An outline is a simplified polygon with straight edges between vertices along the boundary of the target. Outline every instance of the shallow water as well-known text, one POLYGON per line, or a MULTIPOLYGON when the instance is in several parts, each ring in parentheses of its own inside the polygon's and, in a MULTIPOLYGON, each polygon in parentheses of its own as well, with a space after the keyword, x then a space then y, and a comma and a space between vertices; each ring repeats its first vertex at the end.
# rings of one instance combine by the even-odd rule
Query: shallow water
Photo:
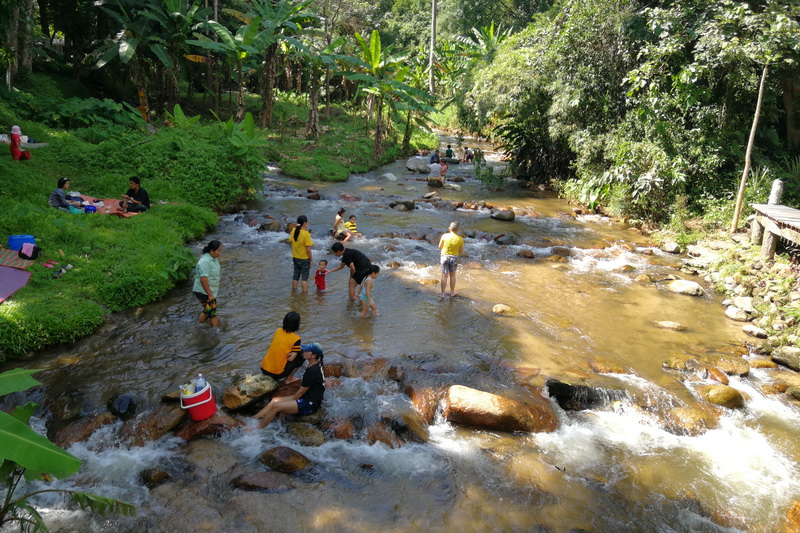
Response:
MULTIPOLYGON (((696 402, 692 386, 661 366, 672 355, 722 353, 744 340, 740 330, 723 316, 718 295, 695 298, 667 293, 659 284, 645 285, 632 281, 637 274, 675 275, 677 260, 654 249, 642 234, 599 216, 562 217, 572 209, 553 194, 513 185, 501 192, 489 191, 470 176, 471 165, 451 165, 450 175, 464 175, 463 192, 440 191, 446 200, 485 200, 496 205, 524 207, 539 214, 504 223, 490 218, 488 209, 448 211, 422 203, 411 213, 388 209, 391 199, 419 199, 429 188, 399 162, 340 184, 317 184, 323 199, 315 202, 304 197, 309 184, 270 175, 265 181, 264 196, 243 215, 226 215, 210 238, 222 240, 221 332, 195 323, 199 309, 187 282, 142 311, 116 314, 97 333, 71 346, 44 351, 25 366, 48 369, 36 376, 46 384, 46 398, 72 398, 86 414, 102 410, 111 394, 134 393, 141 411, 159 404, 160 397, 202 371, 219 395, 234 380, 255 372, 281 318, 292 309, 302 314, 301 338, 322 343, 326 356, 364 367, 379 357, 410 367, 439 386, 462 384, 511 396, 524 396, 524 386, 541 387, 547 377, 621 387, 632 397, 605 410, 559 413, 560 428, 549 434, 513 435, 455 427, 437 415, 428 444, 408 444, 393 450, 382 444, 368 445, 363 430, 351 441, 330 440, 320 447, 300 447, 279 422, 264 431, 233 432, 221 439, 184 443, 173 437, 138 448, 120 444, 112 424, 69 450, 87 462, 78 475, 60 484, 127 500, 139 506, 137 519, 95 518, 64 509, 60 499, 40 499, 52 531, 404 531, 421 528, 440 531, 777 531, 791 502, 799 497, 797 432, 800 413, 780 396, 765 396, 756 385, 770 377, 762 371, 730 383, 749 397, 746 409, 721 415, 719 428, 691 438, 666 431, 660 415, 670 407, 696 402), (337 265, 328 235, 338 206, 358 216, 358 228, 366 237, 351 243, 384 268, 374 285, 379 316, 360 320, 357 307, 347 301, 347 270, 331 274, 325 294, 290 292, 291 259, 285 233, 261 232, 245 223, 247 218, 267 215, 285 223, 305 213, 312 228, 314 263, 324 258, 337 265), (234 473, 264 469, 256 459, 262 451, 277 444, 291 446, 315 461, 313 469, 292 477, 293 489, 248 493, 229 486, 234 473), (459 298, 438 299, 438 238, 452 219, 467 233, 514 233, 530 244, 504 246, 468 237, 458 279, 459 298), (137 479, 142 470, 157 465, 172 473, 170 482, 150 491, 137 479), (624 373, 595 375, 588 362, 600 360, 622 368, 624 373), (689 328, 685 333, 658 329, 654 321, 673 320, 689 328), (380 236, 397 232, 429 234, 434 242, 380 236), (567 263, 549 260, 555 244, 571 248, 567 263), (491 308, 499 302, 511 306, 513 313, 495 317, 491 308), (533 250, 535 260, 516 256, 521 249, 533 250), (392 171, 398 182, 380 178, 392 171)), ((400 385, 381 374, 343 379, 326 393, 325 407, 330 416, 357 419, 361 428, 410 408, 400 385)), ((46 403, 45 393, 37 390, 28 397, 46 403)), ((42 428, 50 416, 44 410, 37 422, 42 428)))

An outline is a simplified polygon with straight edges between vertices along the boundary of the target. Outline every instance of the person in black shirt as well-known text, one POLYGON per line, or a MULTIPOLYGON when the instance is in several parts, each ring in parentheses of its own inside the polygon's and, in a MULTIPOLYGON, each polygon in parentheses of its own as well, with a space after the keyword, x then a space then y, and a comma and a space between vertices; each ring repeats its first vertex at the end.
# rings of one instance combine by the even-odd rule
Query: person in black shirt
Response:
POLYGON ((130 178, 129 183, 130 189, 122 197, 123 199, 120 204, 121 209, 125 212, 145 212, 151 205, 148 194, 140 185, 140 179, 135 176, 130 178))
POLYGON ((303 376, 299 389, 293 396, 275 397, 253 417, 260 420, 259 427, 263 428, 273 421, 277 414, 282 413, 295 414, 303 416, 312 414, 320 408, 325 390, 325 378, 322 365, 323 351, 319 343, 313 343, 300 345, 302 356, 309 364, 303 376))
POLYGON ((350 301, 355 301, 357 292, 356 289, 363 281, 368 274, 372 264, 370 260, 366 255, 359 251, 351 248, 345 248, 342 243, 337 242, 332 245, 331 250, 337 257, 341 257, 342 261, 339 266, 329 270, 329 274, 342 269, 346 266, 350 267, 351 276, 348 283, 350 301))

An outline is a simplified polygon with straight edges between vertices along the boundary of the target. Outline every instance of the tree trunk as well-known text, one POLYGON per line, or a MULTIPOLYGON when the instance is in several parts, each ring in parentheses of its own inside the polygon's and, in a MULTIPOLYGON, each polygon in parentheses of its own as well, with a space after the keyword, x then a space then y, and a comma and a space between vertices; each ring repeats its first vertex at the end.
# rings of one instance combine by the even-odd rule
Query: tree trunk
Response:
POLYGON ((435 94, 435 78, 434 74, 435 54, 436 35, 437 15, 437 0, 432 0, 431 17, 430 47, 429 56, 429 90, 432 96, 435 94))
POLYGON ((735 209, 730 229, 731 234, 736 232, 741 214, 744 194, 748 176, 750 171, 752 150, 762 105, 765 82, 768 72, 769 63, 764 65, 760 82, 755 113, 746 150, 745 160, 745 164, 740 183, 736 201, 735 209))
POLYGON ((18 70, 18 35, 19 5, 15 4, 11 11, 11 18, 8 26, 9 28, 7 38, 7 46, 10 57, 6 75, 6 82, 9 89, 13 86, 18 70))
POLYGON ((411 126, 412 122, 412 110, 407 111, 407 116, 401 150, 403 154, 408 154, 410 151, 410 139, 412 130, 411 126))
POLYGON ((265 58, 264 70, 262 74, 262 107, 260 112, 259 121, 261 128, 270 127, 273 119, 274 90, 276 75, 275 69, 277 56, 278 45, 275 43, 267 48, 265 58))
POLYGON ((147 80, 138 63, 138 60, 134 60, 131 64, 131 76, 135 86, 136 86, 139 103, 138 109, 144 120, 149 124, 149 106, 147 80))
POLYGON ((20 14, 19 25, 19 32, 20 36, 19 45, 19 66, 29 72, 32 70, 34 26, 34 0, 24 0, 20 14))
POLYGON ((379 96, 376 109, 376 122, 375 137, 373 151, 373 156, 376 160, 383 152, 383 144, 382 140, 383 134, 383 119, 382 115, 383 111, 383 98, 379 96))
POLYGON ((318 140, 321 134, 320 130, 318 106, 319 81, 316 67, 312 66, 311 68, 309 84, 309 113, 306 131, 306 138, 318 140))
POLYGON ((786 120, 786 131, 787 143, 790 150, 796 153, 800 151, 800 129, 795 121, 796 103, 800 97, 800 68, 795 68, 795 70, 782 81, 782 97, 786 120))

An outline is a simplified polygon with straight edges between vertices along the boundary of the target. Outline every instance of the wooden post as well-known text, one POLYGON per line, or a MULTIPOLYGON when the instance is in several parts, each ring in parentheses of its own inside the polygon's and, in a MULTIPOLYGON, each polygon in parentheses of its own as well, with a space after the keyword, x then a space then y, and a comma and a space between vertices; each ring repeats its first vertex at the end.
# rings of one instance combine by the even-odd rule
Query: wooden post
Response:
MULTIPOLYGON (((763 237, 761 254, 763 259, 767 261, 773 261, 777 242, 777 236, 769 231, 765 231, 763 237)), ((783 182, 777 179, 773 181, 771 192, 768 201, 768 205, 779 205, 783 191, 783 182)))

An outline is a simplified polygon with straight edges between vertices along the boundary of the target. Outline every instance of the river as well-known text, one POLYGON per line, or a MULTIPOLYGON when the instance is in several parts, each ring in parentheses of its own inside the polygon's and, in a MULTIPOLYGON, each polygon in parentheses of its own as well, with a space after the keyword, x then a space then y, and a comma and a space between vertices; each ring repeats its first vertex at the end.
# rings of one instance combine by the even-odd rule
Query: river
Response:
MULTIPOLYGON (((665 427, 664 413, 675 406, 697 404, 693 387, 705 377, 663 370, 662 361, 673 356, 727 354, 745 341, 739 326, 725 318, 720 298, 704 283, 707 295, 697 298, 669 293, 660 285, 633 281, 639 273, 661 278, 677 272, 677 258, 656 250, 642 233, 598 215, 567 216, 572 209, 553 193, 515 185, 490 191, 472 176, 471 165, 452 165, 450 175, 463 175, 462 191, 440 190, 441 198, 519 207, 531 213, 509 222, 493 220, 488 209, 447 210, 422 201, 409 213, 388 208, 390 200, 419 199, 430 189, 400 161, 339 184, 299 182, 272 174, 265 179, 264 194, 244 214, 226 215, 208 238, 223 241, 219 331, 196 323, 198 306, 186 282, 152 305, 112 316, 99 331, 71 346, 45 350, 23 366, 47 369, 37 376, 46 386, 26 396, 41 403, 70 401, 86 414, 103 410, 110 395, 126 391, 137 398, 139 412, 158 405, 162 396, 202 371, 218 395, 235 380, 256 372, 273 332, 290 309, 302 314, 301 337, 322 343, 327 359, 339 358, 361 368, 382 357, 424 374, 437 386, 461 384, 513 397, 549 378, 625 388, 631 398, 601 409, 559 413, 559 428, 553 433, 507 434, 454 426, 443 419, 440 405, 426 444, 410 443, 394 449, 382 444, 369 445, 363 430, 350 440, 330 439, 320 447, 300 446, 278 421, 264 431, 234 431, 220 438, 184 442, 172 436, 135 448, 118 440, 119 423, 108 425, 68 450, 86 462, 79 474, 54 486, 91 491, 137 504, 137 518, 95 517, 65 507, 60 497, 36 500, 53 532, 342 531, 657 531, 661 532, 780 531, 788 507, 800 497, 798 426, 800 411, 781 395, 765 395, 760 387, 770 375, 755 368, 747 378, 731 377, 731 385, 747 395, 746 408, 721 413, 718 427, 692 436, 665 427), (358 229, 366 236, 351 243, 384 268, 374 285, 380 315, 362 320, 347 299, 347 271, 329 274, 327 293, 291 293, 291 253, 282 232, 261 231, 244 223, 248 218, 270 216, 284 224, 302 214, 309 217, 315 262, 323 258, 336 265, 328 233, 339 206, 358 217, 358 229), (313 460, 313 467, 291 477, 293 488, 255 493, 230 487, 235 472, 263 470, 257 455, 276 444, 292 447, 313 460), (409 238, 407 234, 439 235, 455 219, 468 236, 458 276, 458 298, 438 298, 439 267, 437 243, 409 238), (142 471, 155 465, 171 473, 169 481, 149 491, 139 480, 142 471), (513 232, 521 244, 501 246, 481 236, 513 232), (655 321, 675 321, 686 327, 685 332, 657 328, 655 321), (599 362, 622 370, 600 376, 590 368, 599 362), (491 313, 495 304, 507 304, 513 312, 501 316, 491 313), (322 200, 306 199, 306 188, 318 187, 322 200), (566 260, 553 257, 556 246, 569 249, 566 260), (534 253, 533 259, 518 256, 523 249, 534 253), (381 177, 392 172, 398 181, 381 177)), ((342 377, 325 394, 326 415, 357 420, 359 429, 411 407, 401 385, 380 372, 362 377, 342 377)), ((34 422, 41 431, 52 416, 45 409, 34 422)))

